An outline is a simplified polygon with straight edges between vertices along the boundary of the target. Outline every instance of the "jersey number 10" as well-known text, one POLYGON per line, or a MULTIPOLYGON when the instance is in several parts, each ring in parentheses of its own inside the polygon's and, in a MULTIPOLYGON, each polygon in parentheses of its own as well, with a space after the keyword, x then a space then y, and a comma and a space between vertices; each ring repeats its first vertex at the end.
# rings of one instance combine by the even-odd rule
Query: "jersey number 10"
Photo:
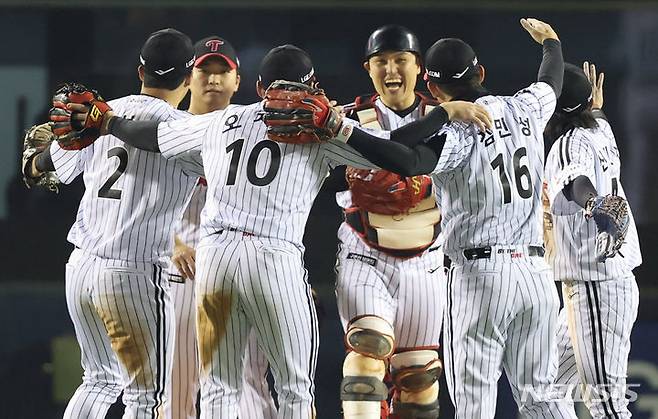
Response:
MULTIPOLYGON (((521 147, 514 152, 512 162, 515 180, 515 185, 519 196, 524 199, 529 199, 532 195, 532 181, 530 172, 528 166, 521 163, 521 159, 527 156, 527 152, 525 147, 521 147)), ((512 198, 511 193, 510 181, 506 172, 502 153, 499 153, 490 164, 494 170, 498 170, 499 176, 503 191, 503 204, 510 203, 512 198)))
MULTIPOLYGON (((277 174, 280 166, 281 158, 281 150, 279 146, 276 142, 269 140, 264 140, 257 143, 251 151, 247 160, 247 178, 250 183, 256 186, 263 186, 267 185, 273 181, 277 174), (263 176, 259 176, 256 172, 256 165, 261 153, 264 149, 268 149, 270 153, 270 164, 263 176)), ((241 138, 226 146, 226 153, 232 153, 227 181, 226 185, 235 185, 241 155, 245 140, 241 138)))

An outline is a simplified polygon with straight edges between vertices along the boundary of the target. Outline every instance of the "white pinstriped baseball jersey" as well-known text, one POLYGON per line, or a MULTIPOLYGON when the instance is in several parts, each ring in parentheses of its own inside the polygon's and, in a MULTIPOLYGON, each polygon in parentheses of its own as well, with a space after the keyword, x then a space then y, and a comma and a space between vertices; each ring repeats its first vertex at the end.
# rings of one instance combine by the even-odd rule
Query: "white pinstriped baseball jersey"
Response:
POLYGON ((245 106, 233 105, 224 110, 158 125, 158 145, 164 157, 174 158, 201 151, 208 185, 206 204, 202 212, 201 240, 227 228, 235 228, 257 236, 283 239, 302 247, 302 239, 307 218, 313 202, 331 166, 337 164, 346 164, 357 167, 370 168, 375 167, 349 146, 335 143, 309 144, 290 144, 278 143, 267 139, 261 102, 245 106))
MULTIPOLYGON (((58 177, 65 183, 71 183, 82 171, 86 189, 80 204, 75 222, 67 237, 70 242, 89 253, 103 258, 143 262, 155 262, 170 254, 173 244, 172 227, 180 219, 198 176, 188 176, 181 162, 169 161, 158 154, 137 149, 127 145, 115 137, 108 135, 101 137, 90 146, 80 151, 69 151, 61 149, 55 141, 51 146, 51 155, 58 177)), ((132 95, 108 102, 116 115, 131 119, 167 121, 187 117, 188 113, 177 110, 161 99, 144 95, 132 95)))
POLYGON ((537 82, 511 96, 484 96, 475 101, 486 108, 494 121, 494 128, 491 132, 479 133, 474 126, 460 123, 452 123, 440 130, 439 135, 446 135, 446 143, 432 176, 440 189, 440 205, 443 217, 444 251, 454 262, 463 249, 500 245, 542 245, 541 215, 542 211, 540 196, 542 184, 544 155, 543 130, 555 107, 556 98, 551 86, 542 82, 537 82))
POLYGON ((581 128, 574 128, 562 136, 553 144, 547 159, 545 172, 553 222, 553 240, 555 248, 547 255, 552 264, 556 280, 600 280, 617 279, 627 276, 631 270, 640 265, 642 260, 637 231, 632 213, 629 207, 630 223, 626 239, 618 254, 602 263, 597 262, 595 253, 597 230, 594 220, 585 219, 583 209, 574 202, 567 200, 562 192, 564 186, 580 175, 588 177, 600 195, 618 195, 626 198, 620 179, 620 164, 619 153, 614 135, 608 122, 602 118, 597 118, 598 127, 589 129, 581 128))

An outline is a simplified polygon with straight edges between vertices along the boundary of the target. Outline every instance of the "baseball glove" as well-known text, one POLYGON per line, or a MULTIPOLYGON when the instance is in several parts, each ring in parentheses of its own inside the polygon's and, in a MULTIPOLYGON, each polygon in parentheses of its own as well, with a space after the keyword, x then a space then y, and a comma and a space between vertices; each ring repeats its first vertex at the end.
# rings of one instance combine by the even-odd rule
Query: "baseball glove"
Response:
POLYGON ((353 204, 366 211, 384 215, 393 215, 406 213, 424 199, 432 194, 432 182, 428 176, 403 177, 397 174, 383 170, 356 169, 349 166, 346 171, 346 178, 351 191, 353 204))
POLYGON ((45 172, 36 177, 31 177, 31 167, 33 158, 49 146, 51 142, 55 139, 55 135, 53 134, 51 124, 46 123, 39 125, 35 125, 28 129, 24 138, 22 161, 22 168, 23 180, 28 188, 35 186, 42 186, 53 192, 58 192, 59 180, 54 172, 45 172))
POLYGON ((49 112, 50 119, 53 123, 53 133, 57 136, 56 140, 64 150, 80 150, 92 144, 101 134, 101 128, 104 121, 104 115, 111 109, 100 95, 94 90, 77 83, 67 83, 58 89, 52 99, 53 107, 49 112), (75 118, 76 113, 67 108, 69 103, 85 105, 87 110, 84 122, 75 118))
POLYGON ((598 231, 596 247, 597 260, 602 263, 607 259, 615 256, 623 244, 629 225, 630 221, 627 202, 623 197, 611 195, 590 198, 586 205, 586 217, 594 219, 598 231))
POLYGON ((342 116, 339 111, 333 108, 322 90, 301 83, 278 80, 270 85, 265 94, 264 114, 264 121, 267 126, 267 134, 270 139, 277 142, 298 144, 322 142, 334 137, 342 125, 342 116))

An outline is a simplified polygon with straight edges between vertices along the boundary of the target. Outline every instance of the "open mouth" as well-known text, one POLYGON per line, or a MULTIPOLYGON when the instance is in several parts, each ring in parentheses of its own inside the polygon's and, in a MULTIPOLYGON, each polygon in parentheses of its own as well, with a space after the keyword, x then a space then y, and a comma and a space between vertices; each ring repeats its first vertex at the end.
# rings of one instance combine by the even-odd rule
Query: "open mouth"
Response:
POLYGON ((384 82, 385 87, 391 90, 396 90, 402 87, 402 81, 400 80, 388 80, 384 82))

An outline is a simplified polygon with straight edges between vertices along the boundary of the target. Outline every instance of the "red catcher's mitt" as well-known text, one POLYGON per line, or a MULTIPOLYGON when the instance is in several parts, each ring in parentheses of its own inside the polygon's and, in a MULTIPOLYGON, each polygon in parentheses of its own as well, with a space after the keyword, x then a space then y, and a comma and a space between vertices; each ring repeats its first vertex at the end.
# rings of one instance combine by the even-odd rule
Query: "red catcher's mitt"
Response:
POLYGON ((301 83, 277 80, 266 90, 264 108, 265 114, 263 119, 267 127, 267 134, 270 139, 278 142, 299 144, 324 142, 334 137, 342 125, 342 117, 339 111, 333 108, 322 90, 301 83))
POLYGON ((355 169, 349 166, 346 171, 346 178, 352 193, 352 201, 354 205, 366 211, 384 215, 393 215, 406 213, 424 199, 432 194, 432 182, 430 177, 425 175, 406 177, 384 170, 355 169))
POLYGON ((56 91, 52 99, 53 105, 49 112, 49 117, 53 124, 53 132, 60 147, 66 150, 77 150, 85 148, 94 142, 100 135, 100 130, 105 113, 111 109, 100 95, 94 90, 77 83, 66 83, 56 91), (73 114, 66 106, 70 103, 83 104, 89 108, 84 122, 76 121, 72 118, 73 114))

